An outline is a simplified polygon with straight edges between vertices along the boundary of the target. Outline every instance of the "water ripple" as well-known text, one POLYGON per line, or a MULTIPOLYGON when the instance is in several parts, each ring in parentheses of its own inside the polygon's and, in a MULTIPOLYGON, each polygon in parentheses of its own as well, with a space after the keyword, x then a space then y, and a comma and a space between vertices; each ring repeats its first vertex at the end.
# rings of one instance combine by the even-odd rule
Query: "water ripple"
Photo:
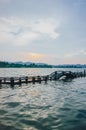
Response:
MULTIPOLYGON (((86 130, 86 82, 86 78, 78 78, 80 79, 75 79, 72 81, 66 82, 50 81, 46 84, 43 83, 41 84, 36 83, 35 85, 31 84, 23 85, 21 87, 15 86, 14 89, 5 86, 0 89, 0 130, 86 130)), ((49 73, 54 70, 47 70, 48 74, 49 73)), ((39 73, 44 71, 44 69, 37 72, 39 73)), ((23 74, 24 70, 21 72, 21 76, 23 74)), ((25 70, 25 73, 28 73, 28 70, 25 70)), ((35 73, 36 75, 37 71, 37 69, 33 74, 35 73)))

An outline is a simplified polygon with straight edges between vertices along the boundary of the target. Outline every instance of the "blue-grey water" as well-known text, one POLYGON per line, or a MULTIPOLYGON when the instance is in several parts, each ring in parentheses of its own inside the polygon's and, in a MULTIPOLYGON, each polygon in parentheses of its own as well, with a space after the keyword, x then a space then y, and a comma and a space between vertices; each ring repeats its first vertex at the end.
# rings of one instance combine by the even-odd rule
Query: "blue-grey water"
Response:
MULTIPOLYGON (((40 85, 39 83, 33 84, 32 83, 26 84, 22 84, 22 86, 20 86, 16 85, 13 89, 8 85, 2 85, 0 91, 0 130, 86 130, 86 78, 77 78, 67 82, 59 81, 48 81, 46 85, 43 81, 40 85)), ((7 77, 12 76, 39 75, 49 74, 54 71, 59 69, 28 69, 24 68, 20 69, 12 69, 8 68, 10 69, 0 69, 0 77, 6 76, 7 77)), ((70 69, 73 71, 81 71, 84 69, 70 69)))

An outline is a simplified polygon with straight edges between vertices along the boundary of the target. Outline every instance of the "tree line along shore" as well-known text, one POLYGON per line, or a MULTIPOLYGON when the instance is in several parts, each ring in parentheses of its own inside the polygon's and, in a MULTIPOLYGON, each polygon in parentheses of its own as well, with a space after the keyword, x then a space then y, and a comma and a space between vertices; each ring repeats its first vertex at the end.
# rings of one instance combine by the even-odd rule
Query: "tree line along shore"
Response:
POLYGON ((31 63, 27 64, 23 62, 19 63, 13 62, 13 63, 2 61, 0 61, 0 68, 86 68, 86 64, 81 65, 83 64, 69 64, 57 65, 53 65, 38 63, 31 63))

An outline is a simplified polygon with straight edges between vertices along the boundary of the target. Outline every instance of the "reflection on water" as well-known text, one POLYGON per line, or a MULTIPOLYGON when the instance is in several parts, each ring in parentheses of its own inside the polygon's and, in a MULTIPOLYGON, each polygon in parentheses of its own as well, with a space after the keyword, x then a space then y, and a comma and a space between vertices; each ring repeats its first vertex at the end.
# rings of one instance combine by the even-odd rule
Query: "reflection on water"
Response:
MULTIPOLYGON (((24 84, 21 86, 15 86, 13 89, 6 85, 2 86, 0 90, 0 130, 86 130, 86 82, 86 78, 79 78, 68 82, 54 81, 48 81, 47 85, 46 83, 38 84, 39 83, 33 84, 24 84)), ((53 69, 48 69, 44 71, 44 69, 34 69, 34 71, 29 69, 29 72, 26 68, 25 73, 26 75, 26 73, 30 75, 35 74, 40 74, 45 73, 49 74, 49 73, 53 72, 53 69)), ((19 75, 23 74, 24 70, 25 69, 19 71, 21 72, 19 73, 18 69, 15 74, 15 76, 17 72, 19 75)), ((15 72, 10 72, 9 74, 11 75, 15 72)), ((7 72, 6 75, 7 77, 7 72)))

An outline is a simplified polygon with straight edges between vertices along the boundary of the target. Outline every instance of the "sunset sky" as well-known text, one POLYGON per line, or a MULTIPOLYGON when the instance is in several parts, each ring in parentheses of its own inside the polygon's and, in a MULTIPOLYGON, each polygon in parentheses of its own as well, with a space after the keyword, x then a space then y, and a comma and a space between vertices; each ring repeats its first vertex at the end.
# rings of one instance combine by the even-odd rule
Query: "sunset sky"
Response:
POLYGON ((39 62, 51 64, 82 64, 86 64, 86 0, 0 0, 0 60, 3 61, 26 61, 39 62))

